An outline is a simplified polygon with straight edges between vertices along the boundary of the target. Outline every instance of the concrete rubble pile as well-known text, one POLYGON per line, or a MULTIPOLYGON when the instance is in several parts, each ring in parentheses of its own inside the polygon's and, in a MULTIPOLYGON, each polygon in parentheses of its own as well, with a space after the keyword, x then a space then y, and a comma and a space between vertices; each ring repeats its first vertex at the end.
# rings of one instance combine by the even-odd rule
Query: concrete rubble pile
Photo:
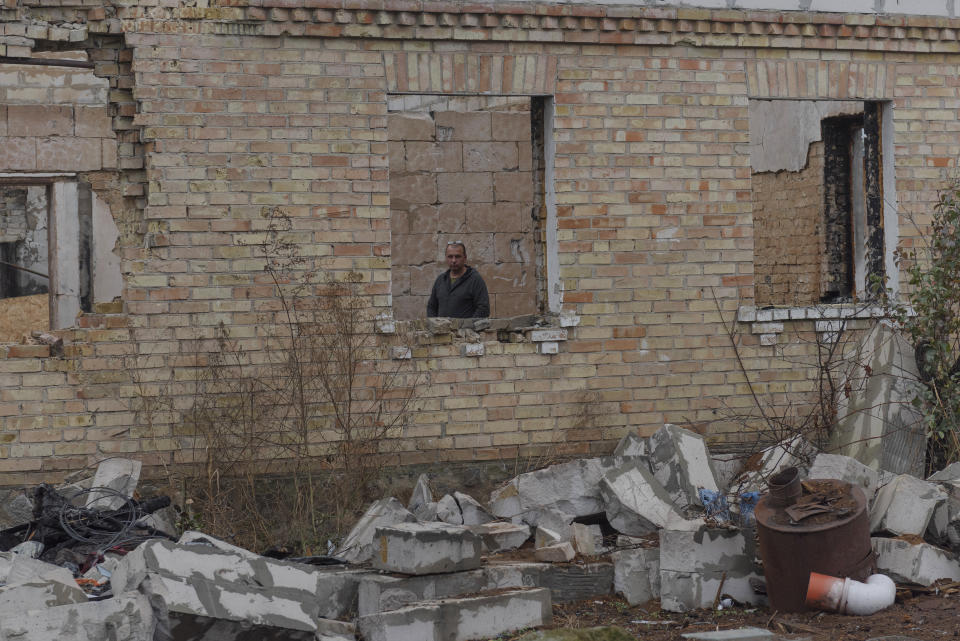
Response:
MULTIPOLYGON (((494 492, 486 505, 458 491, 435 498, 426 476, 420 478, 407 505, 392 497, 374 502, 331 556, 281 560, 265 557, 197 532, 163 536, 164 510, 149 515, 151 536, 120 554, 109 551, 74 569, 65 555, 37 559, 37 545, 22 541, 0 556, 0 641, 58 638, 62 641, 109 639, 119 640, 310 639, 320 641, 469 641, 551 624, 553 603, 579 601, 618 592, 633 606, 658 598, 664 610, 679 612, 726 603, 766 604, 752 512, 761 481, 789 465, 808 464, 802 473, 809 478, 840 478, 862 489, 869 501, 873 549, 879 570, 899 582, 928 585, 940 579, 960 579, 960 465, 955 464, 925 480, 878 471, 845 456, 817 453, 799 438, 774 445, 753 457, 746 472, 710 453, 702 436, 669 424, 648 439, 627 435, 611 457, 575 460, 517 476, 494 492)), ((88 512, 113 514, 129 501, 137 480, 130 463, 111 462, 98 479, 81 488, 88 512)), ((0 508, 7 534, 21 531, 9 521, 27 518, 35 529, 43 519, 21 496, 8 496, 0 508)), ((100 540, 100 549, 116 549, 100 540)))

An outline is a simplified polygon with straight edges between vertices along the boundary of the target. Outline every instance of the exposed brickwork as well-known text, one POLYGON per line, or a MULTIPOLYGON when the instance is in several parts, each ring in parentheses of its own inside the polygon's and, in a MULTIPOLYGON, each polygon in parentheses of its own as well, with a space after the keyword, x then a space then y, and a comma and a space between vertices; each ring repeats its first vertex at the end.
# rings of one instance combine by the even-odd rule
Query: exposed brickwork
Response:
POLYGON ((822 293, 820 283, 824 253, 823 218, 824 145, 821 141, 810 145, 807 166, 800 172, 769 172, 752 174, 751 181, 753 192, 753 218, 755 234, 754 260, 756 305, 814 305, 820 302, 822 293))
MULTIPOLYGON (((557 288, 565 309, 581 318, 555 353, 540 353, 532 342, 500 342, 485 333, 483 355, 466 357, 452 335, 424 336, 410 350, 426 378, 396 461, 404 463, 509 458, 545 451, 562 455, 605 451, 629 428, 649 433, 667 421, 692 425, 714 438, 737 439, 740 426, 727 412, 747 412, 753 400, 723 330, 739 305, 760 302, 754 295, 754 185, 747 158, 749 97, 893 101, 895 176, 901 214, 923 219, 960 157, 955 115, 960 107, 957 19, 530 4, 503 10, 454 4, 334 2, 291 7, 288 2, 238 2, 205 8, 126 4, 98 15, 97 7, 49 7, 39 1, 27 4, 46 35, 15 35, 35 23, 6 22, 3 46, 29 48, 76 38, 56 22, 90 18, 82 44, 110 84, 108 97, 118 170, 86 173, 120 222, 125 287, 123 304, 80 319, 61 358, 10 348, 0 356, 0 470, 4 483, 46 478, 121 451, 153 463, 189 460, 191 442, 178 412, 189 405, 192 353, 223 322, 252 349, 279 309, 254 246, 264 239, 265 213, 279 206, 293 220, 291 238, 335 276, 356 278, 374 313, 391 313, 389 92, 481 92, 517 96, 552 96, 557 288)), ((812 373, 796 364, 811 351, 814 321, 786 321, 790 331, 746 333, 739 339, 755 391, 780 403, 813 390, 812 373)), ((909 245, 914 228, 902 223, 901 236, 909 245)))

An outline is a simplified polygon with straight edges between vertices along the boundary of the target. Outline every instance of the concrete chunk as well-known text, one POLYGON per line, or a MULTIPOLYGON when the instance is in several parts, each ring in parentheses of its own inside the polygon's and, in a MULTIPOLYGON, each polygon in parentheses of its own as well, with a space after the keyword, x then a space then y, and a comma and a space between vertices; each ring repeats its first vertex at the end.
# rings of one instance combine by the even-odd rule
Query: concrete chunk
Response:
POLYGON ((71 577, 70 583, 54 580, 35 580, 0 587, 0 621, 20 615, 27 610, 45 607, 50 607, 80 603, 86 603, 88 599, 86 594, 71 577))
MULTIPOLYGON (((121 458, 111 458, 105 460, 98 465, 92 484, 92 488, 107 488, 117 491, 124 497, 128 498, 132 497, 138 483, 142 466, 141 461, 121 458)), ((106 510, 119 509, 125 502, 121 496, 99 492, 94 489, 88 494, 86 506, 91 509, 106 510)))
POLYGON ((876 492, 879 480, 879 472, 866 466, 855 459, 848 456, 820 453, 814 460, 807 477, 813 479, 839 479, 861 488, 868 500, 871 500, 876 492))
POLYGON ((414 488, 409 502, 407 508, 411 512, 416 514, 417 510, 433 502, 433 496, 428 482, 429 480, 427 474, 421 474, 418 478, 417 482, 414 488))
POLYGON ((493 522, 470 527, 471 531, 481 537, 484 552, 492 554, 518 548, 524 544, 530 537, 531 529, 528 525, 503 522, 493 522))
POLYGON ((0 641, 48 641, 55 639, 62 641, 154 641, 157 625, 149 600, 145 595, 134 592, 116 595, 111 599, 45 608, 23 610, 19 616, 0 618, 0 641))
MULTIPOLYGON (((380 574, 368 575, 361 580, 359 587, 358 615, 363 616, 402 608, 417 602, 458 597, 478 593, 492 588, 485 569, 476 569, 463 572, 403 577, 380 574)), ((525 587, 522 581, 516 580, 511 583, 506 582, 495 585, 496 589, 525 587)))
POLYGON ((575 518, 599 514, 604 511, 599 489, 599 481, 606 471, 615 467, 622 461, 614 458, 578 459, 517 476, 505 486, 493 492, 489 503, 490 511, 496 516, 507 519, 519 518, 529 525, 538 526, 537 514, 544 509, 553 509, 570 515, 575 518))
POLYGON ((960 580, 960 566, 954 554, 925 543, 912 544, 905 540, 872 537, 871 542, 877 558, 877 568, 895 581, 928 586, 940 579, 960 580))
POLYGON ((612 593, 614 571, 613 564, 606 562, 579 564, 523 563, 491 563, 484 568, 488 578, 487 590, 492 590, 518 586, 536 586, 550 589, 553 602, 571 602, 603 596, 612 593))
POLYGON ((637 548, 615 551, 611 556, 614 566, 614 590, 623 596, 631 606, 641 604, 660 596, 660 552, 659 548, 637 548))
POLYGON ((376 528, 382 526, 413 522, 417 520, 415 516, 403 507, 396 498, 387 498, 374 502, 341 543, 335 554, 336 557, 351 563, 362 563, 370 559, 374 552, 372 545, 376 528))
POLYGON ((896 535, 913 534, 922 536, 938 506, 947 500, 947 493, 939 486, 919 479, 908 474, 901 474, 892 481, 880 488, 871 510, 870 519, 871 532, 885 531, 896 535))
POLYGON ((602 547, 602 532, 599 525, 589 525, 578 523, 571 524, 572 534, 572 539, 576 550, 579 554, 587 556, 593 556, 597 555, 602 547))
POLYGON ((562 563, 571 561, 576 555, 573 545, 568 541, 563 541, 537 548, 535 552, 535 557, 539 562, 562 563))
POLYGON ((673 499, 646 468, 644 462, 628 461, 619 469, 611 470, 601 479, 600 490, 604 503, 607 518, 611 526, 620 533, 637 536, 651 533, 667 525, 670 520, 682 518, 674 507, 673 499))
POLYGON ((466 641, 496 637, 502 634, 525 628, 548 625, 552 619, 550 592, 545 589, 527 589, 489 595, 424 603, 392 611, 360 617, 358 626, 365 641, 466 641))
POLYGON ((454 496, 459 506, 462 516, 462 521, 464 525, 480 525, 494 521, 495 519, 480 503, 468 495, 460 492, 455 492, 454 496))
POLYGON ((451 525, 463 525, 463 516, 458 503, 453 496, 446 494, 437 503, 437 518, 438 520, 451 525))
POLYGON ((724 591, 738 601, 754 604, 763 603, 763 598, 755 594, 750 584, 751 579, 761 579, 754 564, 755 552, 755 542, 753 536, 745 536, 744 531, 735 529, 713 528, 704 526, 694 531, 660 530, 660 572, 661 606, 668 611, 682 612, 711 605, 722 580, 724 591))
POLYGON ((666 424, 650 437, 651 462, 655 478, 671 497, 671 501, 678 510, 682 511, 689 507, 700 505, 697 489, 719 490, 710 455, 703 437, 693 432, 671 424, 666 424))
POLYGON ((372 559, 374 567, 382 570, 416 575, 463 571, 479 567, 481 563, 482 545, 480 537, 463 526, 452 526, 440 523, 409 523, 378 528, 376 532, 378 551, 372 559))
POLYGON ((640 436, 635 432, 630 432, 620 440, 613 453, 614 457, 648 456, 650 452, 649 444, 648 440, 640 436))

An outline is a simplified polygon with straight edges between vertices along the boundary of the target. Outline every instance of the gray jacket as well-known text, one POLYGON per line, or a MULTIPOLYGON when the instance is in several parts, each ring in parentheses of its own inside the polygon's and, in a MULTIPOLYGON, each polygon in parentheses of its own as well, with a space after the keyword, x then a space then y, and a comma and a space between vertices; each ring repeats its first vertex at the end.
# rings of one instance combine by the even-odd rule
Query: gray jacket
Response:
POLYGON ((486 286, 482 278, 473 268, 468 266, 465 273, 461 276, 451 286, 448 269, 435 280, 427 306, 427 317, 474 318, 484 318, 489 316, 490 312, 489 298, 486 286))

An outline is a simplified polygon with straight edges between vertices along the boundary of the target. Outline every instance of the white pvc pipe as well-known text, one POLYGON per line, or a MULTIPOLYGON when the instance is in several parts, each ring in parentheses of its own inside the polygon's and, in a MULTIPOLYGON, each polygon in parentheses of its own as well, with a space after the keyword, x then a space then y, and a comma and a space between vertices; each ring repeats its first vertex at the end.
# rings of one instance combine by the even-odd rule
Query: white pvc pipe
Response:
POLYGON ((893 604, 896 594, 896 585, 887 575, 877 574, 872 575, 863 583, 848 578, 844 579, 811 573, 811 580, 807 596, 808 605, 847 614, 858 615, 870 615, 886 608, 893 604))

